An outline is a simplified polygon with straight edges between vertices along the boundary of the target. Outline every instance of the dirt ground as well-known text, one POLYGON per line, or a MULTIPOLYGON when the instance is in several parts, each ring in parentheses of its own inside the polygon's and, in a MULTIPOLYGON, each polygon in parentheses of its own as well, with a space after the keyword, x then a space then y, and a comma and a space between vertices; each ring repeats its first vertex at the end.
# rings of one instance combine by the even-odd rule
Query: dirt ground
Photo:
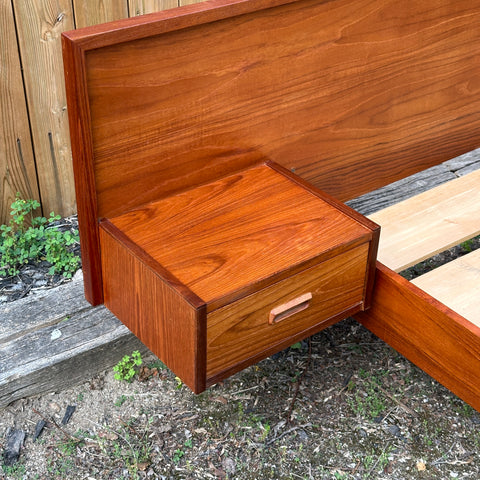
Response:
POLYGON ((15 402, 0 413, 0 451, 4 450, 9 429, 21 429, 27 434, 19 459, 13 466, 6 466, 4 458, 0 478, 9 479, 291 479, 480 479, 480 414, 459 399, 353 320, 348 319, 314 336, 311 340, 263 361, 196 396, 152 357, 143 361, 150 366, 149 378, 128 383, 116 380, 110 370, 71 389, 15 402), (75 411, 66 426, 61 423, 67 406, 76 406, 75 411), (38 439, 33 441, 36 424, 42 420, 48 422, 38 439))

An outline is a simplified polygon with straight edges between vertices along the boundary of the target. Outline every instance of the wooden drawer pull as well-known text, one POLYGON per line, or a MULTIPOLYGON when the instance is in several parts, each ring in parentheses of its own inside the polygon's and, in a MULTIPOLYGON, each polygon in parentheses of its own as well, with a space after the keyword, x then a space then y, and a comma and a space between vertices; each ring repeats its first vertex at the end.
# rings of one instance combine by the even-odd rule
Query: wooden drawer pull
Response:
POLYGON ((309 292, 298 297, 284 304, 278 306, 274 308, 270 311, 269 318, 269 324, 275 324, 309 307, 312 297, 312 293, 309 292))

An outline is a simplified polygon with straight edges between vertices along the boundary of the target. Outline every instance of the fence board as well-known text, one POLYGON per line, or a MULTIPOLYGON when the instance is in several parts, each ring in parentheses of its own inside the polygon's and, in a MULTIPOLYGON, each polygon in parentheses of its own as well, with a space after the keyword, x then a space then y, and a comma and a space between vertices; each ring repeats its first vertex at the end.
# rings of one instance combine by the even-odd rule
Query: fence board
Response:
POLYGON ((18 191, 24 198, 39 198, 34 159, 22 80, 20 60, 17 45, 13 12, 10 0, 0 0, 0 37, 1 41, 0 56, 0 204, 0 223, 5 223, 9 215, 11 205, 18 191))
POLYGON ((75 199, 65 95, 60 35, 62 31, 74 28, 71 0, 13 0, 21 56, 24 69, 24 78, 30 115, 30 120, 41 196, 44 212, 54 211, 62 215, 72 213, 75 209, 75 199))
POLYGON ((101 0, 97 2, 86 2, 83 0, 73 0, 75 22, 76 28, 93 25, 128 17, 128 7, 127 0, 117 1, 119 0, 101 0))
POLYGON ((129 0, 129 11, 131 17, 149 13, 151 13, 171 8, 174 8, 178 6, 178 0, 129 0))
POLYGON ((60 35, 63 31, 132 16, 140 15, 197 2, 190 0, 103 0, 97 2, 86 2, 79 0, 0 0, 0 37, 2 41, 0 79, 0 180, 2 187, 0 194, 0 223, 7 221, 10 205, 18 191, 26 198, 36 198, 42 202, 43 212, 45 216, 52 211, 62 215, 69 215, 76 212, 75 196, 65 95, 60 35), (22 78, 21 63, 24 69, 22 78))

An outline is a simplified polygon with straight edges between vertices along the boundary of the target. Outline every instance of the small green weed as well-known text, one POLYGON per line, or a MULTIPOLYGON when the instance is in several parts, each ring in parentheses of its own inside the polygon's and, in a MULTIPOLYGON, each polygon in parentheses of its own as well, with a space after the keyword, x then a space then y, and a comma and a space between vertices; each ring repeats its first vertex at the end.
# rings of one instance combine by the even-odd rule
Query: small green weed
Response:
POLYGON ((73 456, 76 452, 78 447, 83 445, 85 441, 85 437, 87 436, 87 432, 82 430, 78 430, 72 437, 59 442, 56 447, 66 456, 73 456))
POLYGON ((352 394, 351 396, 347 397, 347 402, 355 413, 368 418, 373 419, 380 415, 385 409, 385 400, 379 389, 380 381, 377 377, 361 370, 360 369, 359 376, 363 385, 359 388, 354 384, 349 382, 348 388, 348 392, 352 394))
POLYGON ((460 246, 466 253, 470 253, 473 249, 473 239, 469 239, 460 244, 460 246))
POLYGON ((26 468, 24 464, 17 463, 11 466, 3 465, 2 466, 2 470, 4 474, 12 478, 16 478, 20 479, 25 478, 26 468))
POLYGON ((113 377, 117 380, 131 382, 136 374, 137 372, 136 367, 140 366, 143 362, 139 351, 134 351, 131 356, 126 354, 118 363, 118 364, 112 368, 116 372, 113 377))
POLYGON ((271 427, 269 423, 267 422, 264 424, 263 425, 260 421, 259 424, 258 424, 261 430, 260 441, 263 442, 265 441, 270 433, 271 427))
POLYGON ((178 464, 179 463, 181 458, 185 455, 185 453, 184 451, 180 449, 176 449, 174 453, 173 459, 174 463, 178 464))
POLYGON ((183 385, 183 383, 181 379, 177 376, 175 378, 176 385, 176 389, 181 389, 183 385))
POLYGON ((126 396, 122 394, 120 397, 118 397, 114 404, 115 406, 119 407, 123 405, 127 399, 127 397, 126 396))
POLYGON ((157 359, 149 364, 148 367, 150 369, 155 369, 155 368, 160 371, 160 370, 164 370, 168 368, 167 367, 161 360, 157 359))
POLYGON ((18 274, 20 267, 30 261, 37 262, 45 260, 51 264, 49 271, 51 275, 60 273, 67 277, 71 277, 78 268, 81 260, 68 248, 79 242, 78 232, 71 233, 70 231, 62 232, 49 224, 61 218, 52 212, 49 218, 41 217, 34 217, 33 212, 41 206, 37 200, 23 200, 18 193, 16 199, 11 205, 11 218, 9 223, 0 226, 0 276, 12 276, 18 274))

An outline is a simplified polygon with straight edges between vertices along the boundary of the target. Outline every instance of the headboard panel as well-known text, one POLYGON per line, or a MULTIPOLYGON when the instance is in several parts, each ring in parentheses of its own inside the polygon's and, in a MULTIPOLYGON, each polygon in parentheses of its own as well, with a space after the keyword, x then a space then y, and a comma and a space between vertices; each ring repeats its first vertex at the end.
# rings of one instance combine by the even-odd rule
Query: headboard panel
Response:
POLYGON ((77 197, 86 279, 87 298, 94 303, 101 302, 97 218, 113 216, 160 197, 211 180, 264 159, 276 161, 340 200, 347 200, 480 145, 480 0, 429 0, 422 2, 399 2, 395 0, 240 0, 217 0, 65 33, 64 50, 68 102, 77 187, 77 197))

